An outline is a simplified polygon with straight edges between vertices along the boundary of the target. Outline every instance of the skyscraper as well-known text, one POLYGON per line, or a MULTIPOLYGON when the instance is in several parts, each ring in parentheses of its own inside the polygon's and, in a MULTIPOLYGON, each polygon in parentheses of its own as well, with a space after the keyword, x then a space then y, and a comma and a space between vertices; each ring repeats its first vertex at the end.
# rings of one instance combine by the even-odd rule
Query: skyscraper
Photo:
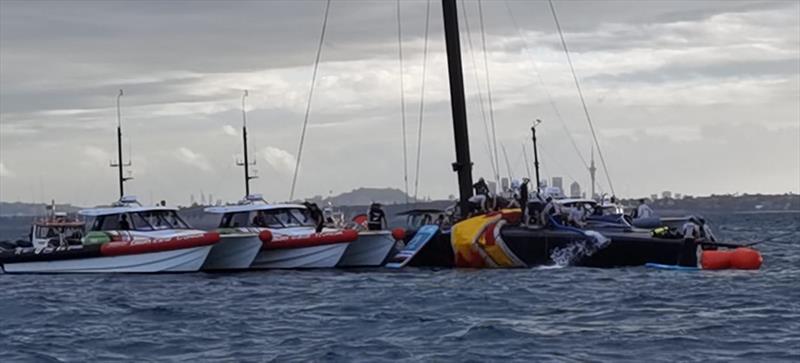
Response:
POLYGON ((552 186, 561 189, 563 192, 563 178, 561 177, 552 177, 552 186))
POLYGON ((576 180, 574 182, 570 184, 570 197, 573 198, 580 198, 581 196, 581 189, 579 184, 576 180))

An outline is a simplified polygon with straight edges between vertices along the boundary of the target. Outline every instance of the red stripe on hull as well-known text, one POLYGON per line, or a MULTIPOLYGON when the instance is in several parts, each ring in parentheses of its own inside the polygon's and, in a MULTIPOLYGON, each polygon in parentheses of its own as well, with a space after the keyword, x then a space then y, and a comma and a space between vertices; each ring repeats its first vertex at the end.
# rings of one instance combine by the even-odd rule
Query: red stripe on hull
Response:
POLYGON ((282 235, 275 235, 266 230, 260 233, 259 236, 262 241, 262 250, 270 250, 283 249, 300 248, 317 246, 350 242, 355 241, 358 237, 358 233, 354 230, 345 230, 333 232, 328 232, 316 233, 305 235, 296 236, 282 235))
POLYGON ((106 256, 115 256, 136 254, 160 252, 181 249, 212 245, 220 240, 220 235, 216 232, 206 232, 208 233, 169 238, 155 239, 146 239, 130 241, 116 241, 103 244, 100 249, 101 255, 106 256))

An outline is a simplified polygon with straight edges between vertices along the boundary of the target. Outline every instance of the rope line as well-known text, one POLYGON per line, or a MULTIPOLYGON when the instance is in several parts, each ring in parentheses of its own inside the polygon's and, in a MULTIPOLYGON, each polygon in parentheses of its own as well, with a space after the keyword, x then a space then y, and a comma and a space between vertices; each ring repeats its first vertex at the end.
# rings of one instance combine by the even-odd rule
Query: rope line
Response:
MULTIPOLYGON (((563 118, 550 92, 542 78, 539 68, 535 60, 531 59, 531 63, 534 69, 535 74, 543 92, 546 96, 558 120, 559 120, 573 147, 585 168, 589 169, 589 166, 579 147, 578 147, 573 135, 569 129, 566 122, 563 118)), ((517 31, 519 37, 525 44, 528 49, 532 48, 528 39, 524 36, 511 8, 508 0, 505 0, 505 5, 513 25, 517 31)))
POLYGON ((327 0, 324 15, 320 38, 317 50, 312 74, 312 78, 309 93, 300 140, 291 188, 289 200, 293 200, 301 160, 304 143, 309 117, 316 81, 317 74, 320 61, 322 47, 324 42, 328 19, 329 12, 331 1, 327 0))
POLYGON ((431 0, 428 0, 426 10, 425 41, 424 39, 423 59, 422 76, 421 85, 419 109, 418 130, 417 147, 414 194, 414 201, 417 201, 419 181, 419 174, 421 159, 422 133, 423 128, 425 87, 426 73, 428 53, 429 32, 430 18, 431 0))
POLYGON ((488 63, 488 57, 486 49, 486 43, 484 21, 482 6, 482 0, 478 0, 479 19, 480 25, 484 62, 484 66, 486 77, 487 94, 489 109, 489 116, 492 132, 494 156, 497 168, 495 176, 495 180, 499 185, 499 162, 497 146, 496 128, 494 116, 493 101, 488 63))
POLYGON ((406 111, 404 84, 404 69, 402 36, 401 19, 401 13, 400 0, 396 0, 396 5, 397 29, 398 41, 399 64, 400 72, 400 89, 401 111, 402 130, 403 154, 403 159, 404 181, 406 204, 408 204, 409 200, 408 170, 407 143, 406 111))
POLYGON ((554 5, 552 0, 548 0, 549 5, 563 46, 569 65, 580 99, 588 124, 604 170, 612 194, 615 194, 614 188, 608 171, 606 162, 598 141, 590 115, 577 77, 563 33, 556 12, 554 5))
POLYGON ((477 94, 479 99, 479 103, 486 140, 489 159, 493 175, 497 175, 499 173, 495 164, 495 160, 494 155, 491 149, 492 143, 489 130, 483 96, 481 88, 481 84, 479 78, 477 62, 475 58, 475 53, 473 49, 473 44, 469 22, 466 7, 465 0, 461 0, 463 11, 463 16, 467 37, 468 45, 476 87, 478 91, 477 94))

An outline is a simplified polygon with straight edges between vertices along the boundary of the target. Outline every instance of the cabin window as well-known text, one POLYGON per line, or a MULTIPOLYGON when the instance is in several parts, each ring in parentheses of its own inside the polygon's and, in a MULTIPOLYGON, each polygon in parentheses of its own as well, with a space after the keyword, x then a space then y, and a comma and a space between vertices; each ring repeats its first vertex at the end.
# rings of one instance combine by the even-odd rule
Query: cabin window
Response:
POLYGON ((291 209, 291 214, 301 225, 306 226, 316 226, 316 222, 312 219, 308 210, 302 209, 291 209))
POLYGON ((238 212, 236 213, 228 213, 224 215, 220 224, 220 228, 233 228, 246 227, 250 225, 249 212, 238 212))
POLYGON ((153 211, 147 211, 136 213, 141 219, 145 220, 150 227, 150 229, 160 230, 169 229, 188 229, 189 227, 174 211, 168 210, 155 210, 153 211))

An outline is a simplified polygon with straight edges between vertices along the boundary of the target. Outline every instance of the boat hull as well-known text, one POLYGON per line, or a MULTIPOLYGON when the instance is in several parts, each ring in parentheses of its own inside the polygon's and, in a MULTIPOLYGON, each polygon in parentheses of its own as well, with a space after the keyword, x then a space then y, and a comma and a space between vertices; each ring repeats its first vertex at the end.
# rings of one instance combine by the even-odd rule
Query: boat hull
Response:
POLYGON ((358 239, 350 243, 341 260, 338 264, 338 267, 370 267, 381 266, 387 258, 395 245, 395 241, 391 231, 367 231, 358 233, 358 239))
POLYGON ((250 268, 257 269, 302 269, 333 268, 338 264, 350 243, 345 241, 344 243, 335 243, 304 247, 275 249, 263 249, 258 253, 250 268))
MULTIPOLYGON (((697 266, 696 243, 687 244, 683 239, 673 239, 655 238, 641 232, 597 231, 611 240, 607 245, 597 249, 586 248, 587 238, 574 231, 542 229, 534 229, 518 226, 507 226, 502 229, 501 234, 503 240, 512 253, 529 267, 553 265, 566 263, 570 265, 577 266, 609 268, 613 267, 640 266, 651 263, 686 266, 697 266), (566 260, 555 258, 561 253, 562 257, 571 254, 566 260)), ((443 232, 430 241, 412 260, 408 265, 422 267, 456 267, 450 232, 443 232)))
POLYGON ((212 245, 157 252, 114 256, 108 256, 41 261, 36 261, 9 263, 3 265, 4 273, 137 273, 184 272, 194 272, 199 271, 209 254, 212 245))
POLYGON ((262 243, 257 234, 240 234, 236 235, 222 235, 220 241, 213 246, 205 262, 202 266, 202 270, 207 271, 215 271, 236 270, 249 269, 262 247, 262 243))

